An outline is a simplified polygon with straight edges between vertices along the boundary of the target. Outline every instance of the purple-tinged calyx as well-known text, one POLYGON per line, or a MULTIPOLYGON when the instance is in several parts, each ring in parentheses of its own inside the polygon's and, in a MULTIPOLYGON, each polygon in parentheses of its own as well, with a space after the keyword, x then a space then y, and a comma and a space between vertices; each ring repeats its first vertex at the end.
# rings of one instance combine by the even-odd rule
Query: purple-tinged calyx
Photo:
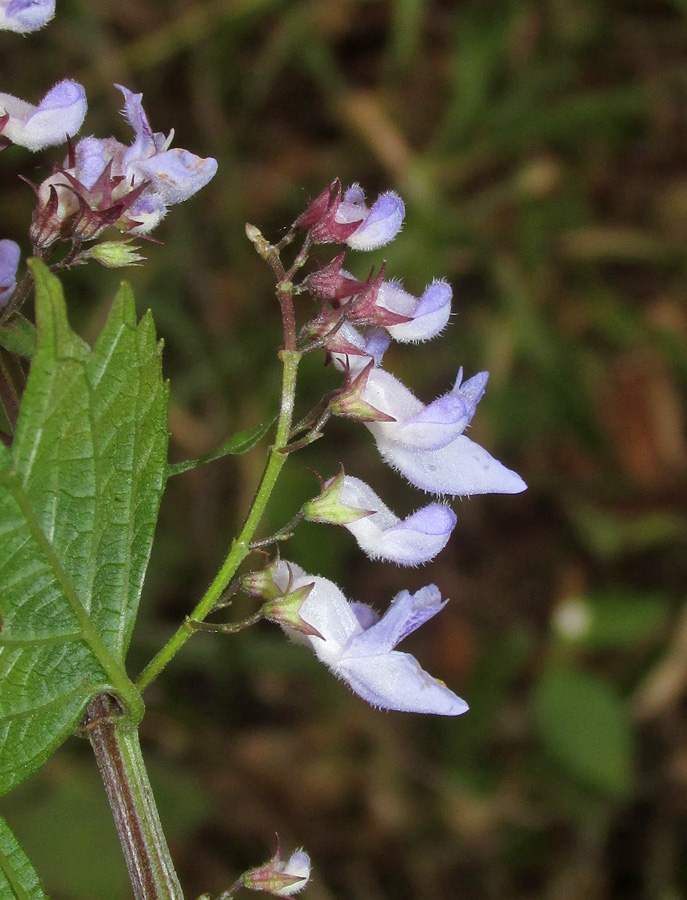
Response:
POLYGON ((378 304, 378 298, 384 282, 385 265, 383 265, 375 278, 372 271, 360 292, 347 303, 345 309, 347 319, 357 325, 374 325, 386 328, 410 322, 410 317, 390 310, 378 304))
POLYGON ((357 229, 359 222, 342 222, 337 219, 337 213, 342 201, 340 181, 337 179, 310 204, 302 216, 297 219, 295 226, 307 230, 310 240, 314 243, 340 243, 345 241, 349 235, 357 229))
POLYGON ((266 601, 271 601, 283 596, 285 592, 284 585, 275 581, 276 572, 281 570, 278 548, 275 557, 264 569, 248 573, 241 578, 240 584, 241 590, 249 594, 260 598, 266 601))
POLYGON ((262 607, 261 611, 265 619, 269 620, 288 627, 307 636, 322 637, 320 633, 302 617, 301 612, 304 603, 315 585, 311 583, 291 590, 272 600, 267 601, 262 607))
POLYGON ((375 371, 372 358, 363 368, 355 372, 351 371, 348 374, 347 384, 336 393, 329 403, 332 414, 349 418, 366 423, 390 423, 396 421, 393 416, 366 400, 368 380, 375 371))
POLYGON ((329 263, 317 271, 307 276, 303 282, 303 288, 317 298, 329 301, 335 309, 339 307, 341 301, 358 293, 362 290, 364 284, 351 276, 342 269, 346 251, 344 250, 329 263))

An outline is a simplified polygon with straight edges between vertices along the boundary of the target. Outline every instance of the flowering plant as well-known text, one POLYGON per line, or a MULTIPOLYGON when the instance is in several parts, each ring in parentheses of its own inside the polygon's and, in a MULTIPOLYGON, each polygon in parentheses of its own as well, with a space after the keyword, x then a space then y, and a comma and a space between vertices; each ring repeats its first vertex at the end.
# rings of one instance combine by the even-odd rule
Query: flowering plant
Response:
MULTIPOLYGON (((118 85, 134 138, 129 147, 114 138, 76 137, 87 111, 85 90, 75 81, 62 81, 36 105, 0 93, 0 140, 34 151, 67 142, 66 156, 38 186, 29 235, 33 259, 20 279, 21 249, 13 240, 0 239, 0 393, 7 420, 0 451, 1 618, 0 651, 0 791, 7 792, 41 765, 72 732, 89 738, 109 797, 136 898, 178 898, 182 895, 148 783, 137 737, 145 690, 191 637, 201 630, 233 634, 263 619, 277 623, 366 702, 383 709, 453 716, 466 712, 468 704, 396 646, 447 605, 436 585, 399 593, 381 616, 367 604, 349 601, 334 583, 282 559, 280 549, 302 520, 345 527, 368 557, 409 567, 427 563, 444 548, 457 521, 445 498, 482 493, 517 493, 526 487, 520 478, 464 434, 487 385, 486 372, 464 380, 461 369, 451 390, 426 405, 382 365, 389 342, 418 344, 437 337, 449 321, 452 293, 446 281, 435 281, 417 298, 381 270, 360 281, 345 269, 346 252, 377 250, 396 238, 406 214, 402 199, 393 192, 382 193, 370 206, 358 184, 344 191, 338 178, 323 190, 274 245, 250 224, 246 235, 273 272, 283 328, 281 400, 272 442, 252 506, 218 573, 181 626, 135 679, 129 676, 125 663, 166 480, 204 461, 195 459, 172 467, 167 461, 167 387, 161 375, 161 349, 150 313, 137 322, 131 290, 124 284, 92 349, 71 330, 61 286, 54 273, 93 260, 115 268, 142 261, 130 238, 145 236, 160 224, 169 207, 190 198, 214 177, 217 162, 171 146, 173 136, 152 131, 140 95, 118 85), (286 461, 321 437, 332 415, 360 422, 371 432, 383 460, 414 486, 435 497, 411 515, 400 519, 367 484, 342 469, 321 479, 321 489, 274 534, 257 538, 263 515, 286 461), (296 421, 298 370, 303 357, 318 352, 340 373, 340 384, 296 421), (257 599, 255 612, 243 621, 208 622, 239 590, 257 599), (265 548, 274 550, 271 562, 247 573, 243 563, 265 548), (326 243, 342 248, 327 262, 313 265, 313 252, 326 243), (22 315, 22 303, 35 292, 36 325, 22 315), (102 238, 111 228, 126 238, 102 238)), ((269 862, 245 872, 223 898, 243 887, 287 897, 303 888, 311 875, 308 855, 300 849, 284 862, 278 850, 269 862)), ((39 900, 44 896, 33 870, 4 821, 0 825, 0 887, 12 898, 39 900)), ((28 32, 46 23, 55 10, 52 3, 14 0, 0 4, 0 27, 28 32)), ((229 439, 212 457, 252 449, 270 424, 229 439)))

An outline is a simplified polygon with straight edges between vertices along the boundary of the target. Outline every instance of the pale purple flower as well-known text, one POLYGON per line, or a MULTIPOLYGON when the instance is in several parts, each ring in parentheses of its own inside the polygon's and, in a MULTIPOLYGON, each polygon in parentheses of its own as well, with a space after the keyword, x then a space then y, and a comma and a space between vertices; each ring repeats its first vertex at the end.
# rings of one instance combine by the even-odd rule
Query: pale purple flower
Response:
POLYGON ((354 537, 365 554, 372 559, 379 559, 405 566, 416 566, 430 561, 444 548, 456 523, 456 516, 448 506, 435 503, 428 505, 402 520, 392 512, 366 483, 356 477, 345 475, 342 480, 338 499, 343 506, 367 511, 371 514, 344 524, 354 537))
POLYGON ((134 142, 128 147, 112 137, 106 138, 84 137, 77 143, 72 157, 65 160, 63 169, 43 182, 38 194, 44 207, 48 203, 51 187, 56 189, 59 202, 59 215, 64 220, 84 207, 92 212, 94 234, 84 235, 90 239, 100 229, 112 224, 121 230, 136 235, 146 235, 161 222, 170 206, 188 199, 210 181, 218 167, 214 158, 203 159, 181 148, 168 149, 175 133, 153 132, 142 106, 142 94, 135 94, 123 86, 116 85, 125 97, 124 115, 135 132, 134 142))
POLYGON ((79 83, 69 80, 65 80, 55 85, 36 106, 7 93, 0 93, 0 135, 14 143, 32 151, 38 150, 65 142, 67 138, 72 136, 81 128, 87 109, 87 103, 84 89, 79 83), (1 123, 4 116, 8 116, 3 126, 1 123))
POLYGON ((445 715, 459 715, 468 709, 467 704, 442 683, 423 670, 412 655, 395 650, 398 643, 441 610, 447 601, 442 602, 439 590, 435 585, 426 586, 413 594, 403 591, 397 595, 382 618, 366 605, 349 603, 338 587, 323 577, 306 575, 297 565, 280 562, 275 580, 280 580, 284 589, 293 590, 312 583, 313 587, 301 607, 300 616, 323 637, 290 633, 294 640, 310 645, 319 659, 338 677, 348 683, 354 692, 375 707, 410 712, 445 715))
POLYGON ((163 133, 153 133, 142 105, 142 94, 135 94, 122 85, 115 85, 125 96, 124 114, 134 130, 136 137, 134 142, 124 155, 122 167, 125 175, 134 177, 134 184, 144 179, 150 180, 155 194, 165 206, 177 204, 189 198, 209 182, 217 171, 217 161, 212 158, 204 159, 182 148, 169 149, 174 133, 173 129, 166 138, 163 133))
POLYGON ((486 493, 519 493, 527 487, 520 476, 500 463, 463 434, 474 414, 477 404, 483 395, 488 376, 486 372, 479 373, 462 384, 462 369, 451 391, 427 405, 418 400, 399 380, 383 369, 371 367, 359 377, 367 378, 361 400, 380 413, 379 420, 365 422, 375 439, 382 458, 417 487, 430 493, 458 496, 486 493))
POLYGON ((0 308, 2 308, 9 300, 16 287, 16 275, 18 266, 20 259, 20 249, 17 243, 8 239, 4 239, 0 241, 0 308))
POLYGON ((0 30, 7 30, 23 34, 32 32, 41 28, 54 16, 55 8, 55 0, 0 0, 0 30))
POLYGON ((401 228, 405 212, 404 202, 396 192, 388 192, 381 194, 369 210, 365 202, 365 195, 359 185, 355 184, 345 192, 335 216, 336 223, 343 224, 361 222, 357 229, 345 239, 345 243, 353 249, 364 251, 374 250, 386 245, 396 237, 401 228))
POLYGON ((437 449, 448 444, 464 430, 473 417, 477 404, 483 395, 488 376, 486 372, 479 373, 463 383, 461 368, 451 391, 426 405, 416 398, 413 393, 392 374, 378 367, 373 367, 368 375, 363 397, 366 402, 393 420, 388 422, 376 423, 373 433, 377 439, 424 449, 437 449))
POLYGON ((452 289, 445 280, 436 280, 425 289, 419 299, 403 289, 399 282, 389 281, 382 284, 377 301, 380 307, 409 317, 410 321, 394 325, 385 326, 390 335, 395 341, 403 343, 414 343, 426 341, 438 335, 446 325, 450 316, 451 309, 452 289))

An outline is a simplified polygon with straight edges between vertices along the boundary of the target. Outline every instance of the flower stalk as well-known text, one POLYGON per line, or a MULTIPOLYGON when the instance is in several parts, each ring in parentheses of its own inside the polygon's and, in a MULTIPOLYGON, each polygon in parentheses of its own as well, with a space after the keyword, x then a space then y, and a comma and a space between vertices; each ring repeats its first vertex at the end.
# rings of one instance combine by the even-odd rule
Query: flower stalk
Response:
MULTIPOLYGON (((204 595, 188 617, 193 622, 202 622, 211 613, 240 566, 252 550, 251 544, 283 466, 289 455, 283 452, 287 446, 292 425, 298 367, 301 357, 299 351, 283 349, 279 354, 283 366, 280 410, 274 444, 272 445, 264 473, 248 515, 238 537, 233 541, 223 564, 204 595)), ((135 683, 141 692, 156 678, 195 631, 183 624, 145 668, 135 683)))

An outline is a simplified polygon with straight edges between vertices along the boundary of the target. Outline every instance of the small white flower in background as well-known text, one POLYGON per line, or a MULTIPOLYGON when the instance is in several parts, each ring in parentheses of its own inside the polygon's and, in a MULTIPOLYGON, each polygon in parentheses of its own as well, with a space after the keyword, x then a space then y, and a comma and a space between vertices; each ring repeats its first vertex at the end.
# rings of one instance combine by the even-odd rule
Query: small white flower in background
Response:
POLYGON ((552 614, 551 624, 554 631, 562 637, 570 641, 577 641, 584 638, 588 634, 593 623, 593 611, 588 601, 578 597, 568 597, 558 604, 552 614))

